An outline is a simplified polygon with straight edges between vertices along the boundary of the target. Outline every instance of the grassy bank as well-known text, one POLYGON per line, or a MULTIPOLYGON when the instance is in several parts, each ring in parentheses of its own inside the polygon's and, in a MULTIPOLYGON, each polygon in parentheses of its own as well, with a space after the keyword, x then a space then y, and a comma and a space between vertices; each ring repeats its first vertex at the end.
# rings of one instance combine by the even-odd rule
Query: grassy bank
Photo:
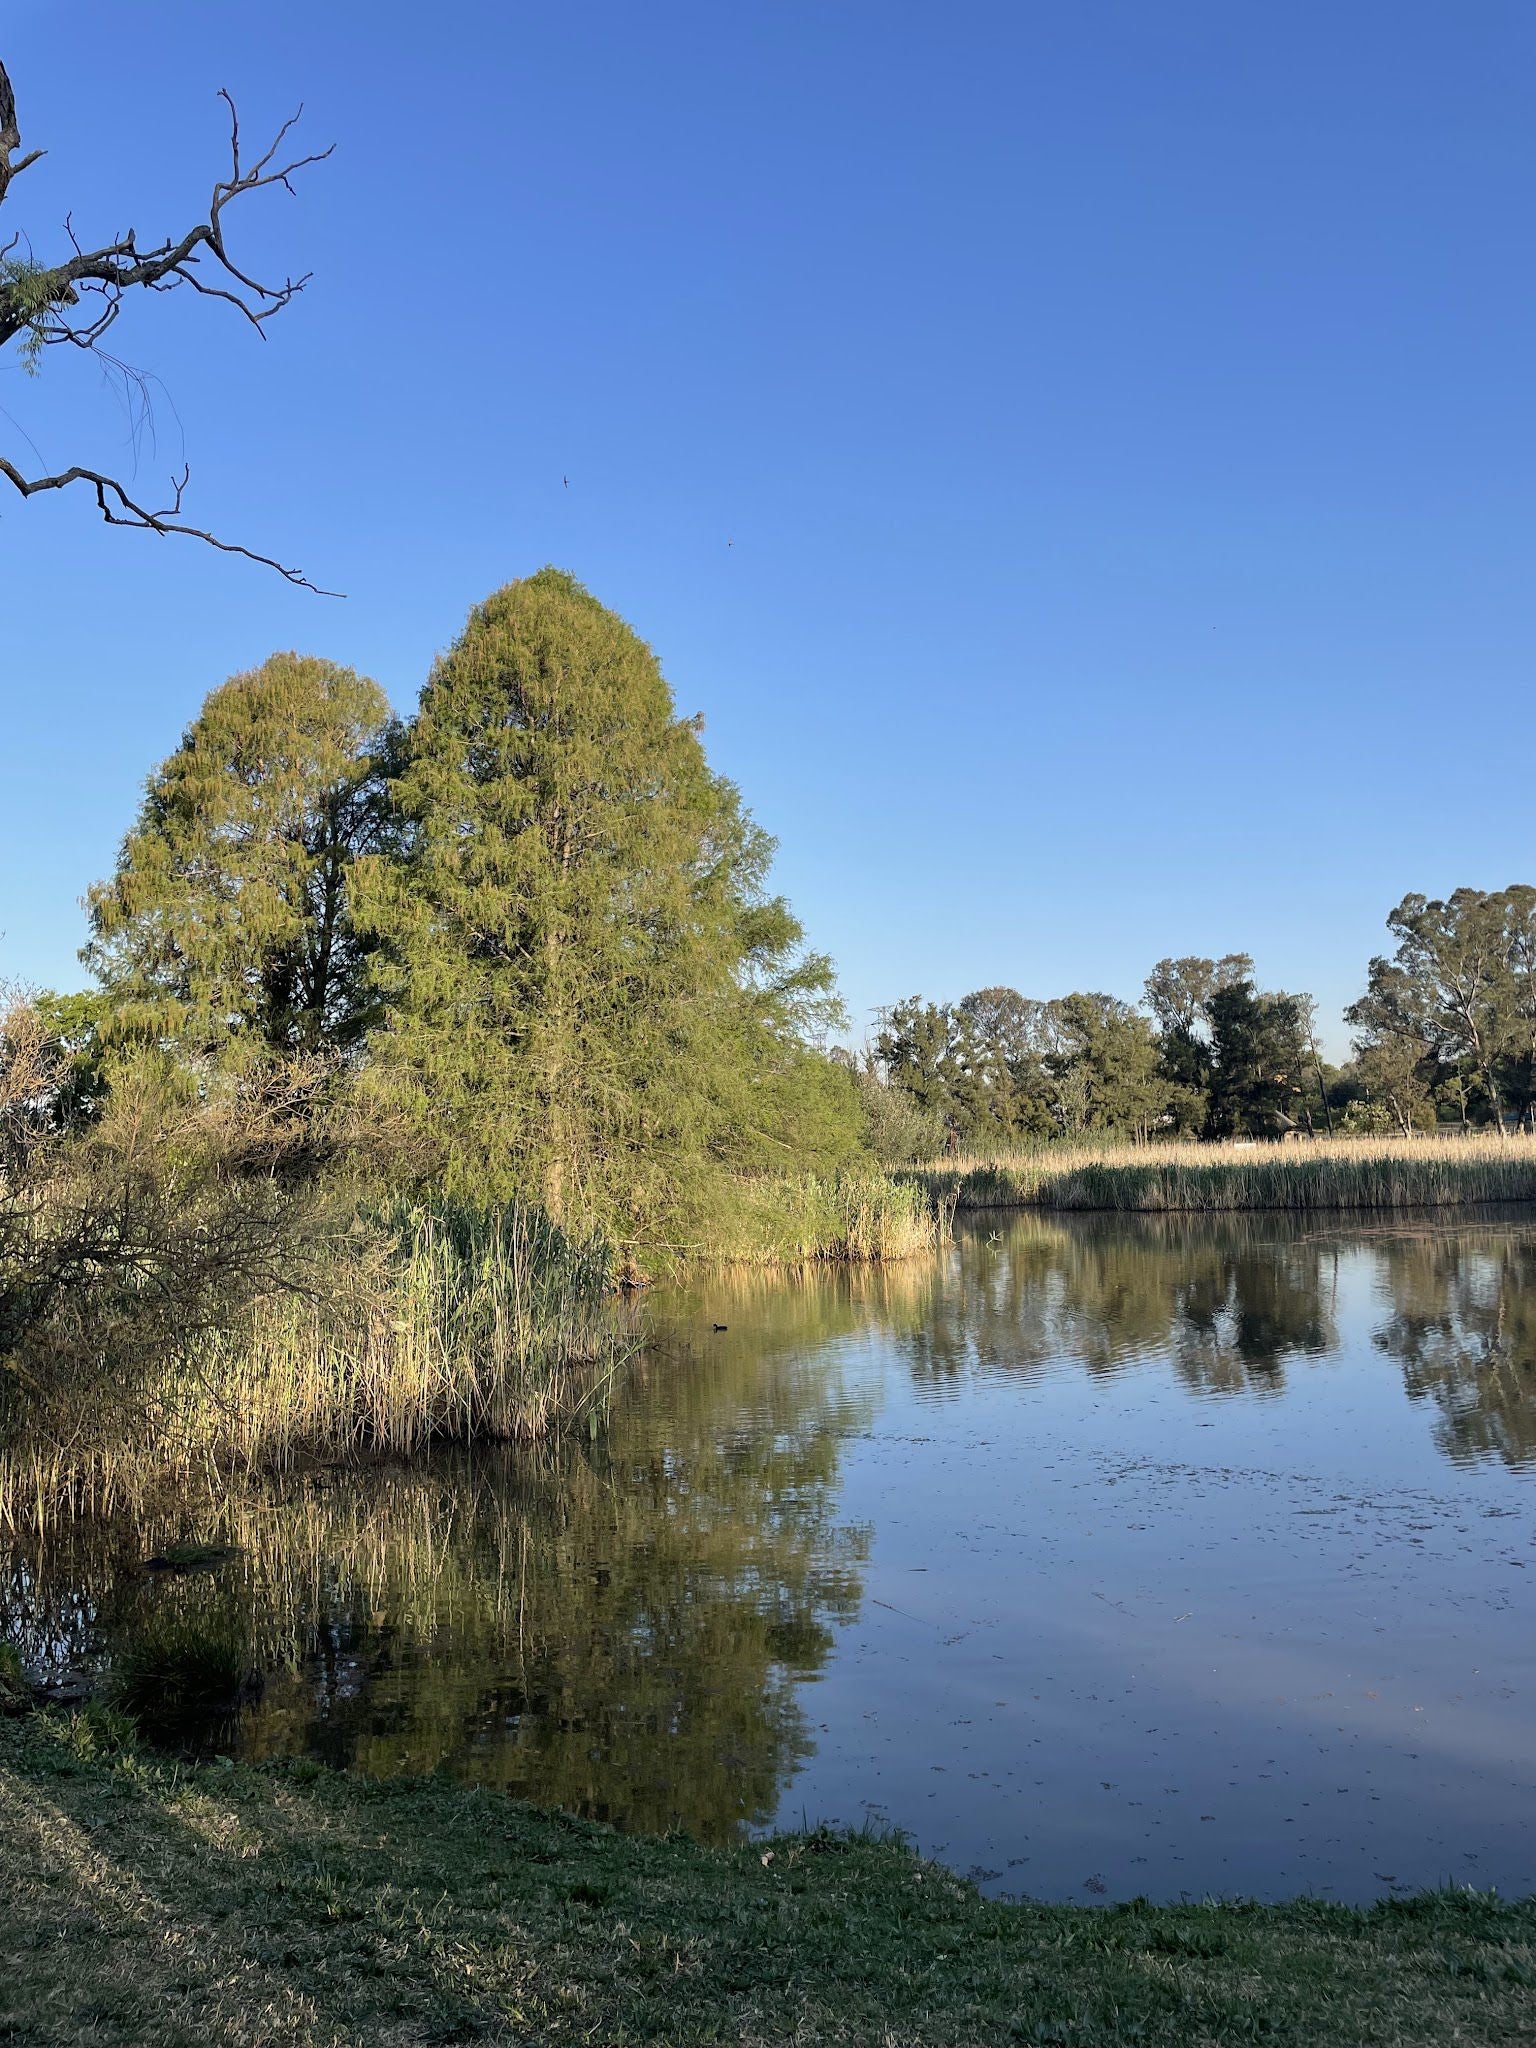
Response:
POLYGON ((266 1294, 232 1321, 179 1337, 173 1332, 139 1359, 90 1352, 84 1330, 61 1353, 22 1360, 0 1419, 0 1524, 45 1521, 63 1504, 90 1514, 139 1507, 159 1493, 246 1472, 368 1453, 408 1454, 437 1439, 531 1438, 579 1416, 596 1401, 634 1345, 615 1306, 607 1249, 564 1236, 538 1212, 515 1206, 488 1212, 442 1204, 399 1208, 376 1221, 359 1221, 319 1249, 308 1245, 302 1286, 266 1294))
POLYGON ((1536 1200, 1536 1141, 1529 1137, 1322 1139, 1291 1144, 1058 1145, 985 1160, 935 1162, 909 1171, 908 1179, 932 1200, 952 1202, 959 1210, 1018 1207, 1064 1210, 1157 1211, 1317 1210, 1423 1208, 1536 1200))
POLYGON ((194 1767, 102 1752, 92 1722, 0 1722, 0 2039, 46 2048, 202 2048, 209 2042, 330 2048, 458 2042, 711 2043, 1030 2044, 1077 2048, 1341 2044, 1477 2048, 1528 2040, 1536 1988, 1536 1905, 1447 1892, 1355 1911, 1326 1904, 1094 1908, 1002 1905, 895 1845, 814 1835, 713 1853, 683 1841, 634 1838, 429 1779, 381 1784, 299 1768, 194 1767))

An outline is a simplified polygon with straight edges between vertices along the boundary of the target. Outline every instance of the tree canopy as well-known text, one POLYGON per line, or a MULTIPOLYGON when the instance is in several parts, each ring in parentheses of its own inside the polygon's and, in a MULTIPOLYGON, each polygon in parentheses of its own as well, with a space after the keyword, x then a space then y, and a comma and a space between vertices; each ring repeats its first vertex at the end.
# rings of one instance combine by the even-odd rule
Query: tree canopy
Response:
POLYGON ((734 787, 707 767, 697 719, 679 717, 651 649, 568 574, 548 568, 498 591, 474 609, 460 638, 434 668, 406 742, 393 796, 409 837, 402 860, 371 860, 363 871, 363 921, 388 954, 385 1026, 375 1045, 376 1072, 441 1136, 447 1181, 467 1193, 532 1195, 554 1215, 676 1227, 699 1202, 713 1168, 757 1163, 820 1164, 856 1146, 857 1108, 848 1076, 816 1053, 803 1034, 829 1013, 830 964, 803 950, 800 925, 765 885, 772 844, 747 816, 734 787))
POLYGON ((111 1000, 111 1027, 118 1036, 158 1039, 199 1055, 238 1060, 355 1048, 371 1019, 374 999, 369 966, 375 941, 356 927, 352 899, 355 864, 392 843, 385 771, 398 733, 379 685, 331 662, 286 652, 214 689, 175 752, 150 776, 138 821, 125 839, 114 876, 89 892, 92 940, 86 954, 111 1000))
POLYGON ((1394 954, 1371 960, 1366 991, 1346 1014, 1357 1030, 1356 1053, 1363 1068, 1387 1079, 1387 1091, 1404 1123, 1434 1095, 1458 1094, 1464 1111, 1475 1103, 1484 1117, 1502 1130, 1506 1116, 1525 1123, 1536 1119, 1536 888, 1523 884, 1492 892, 1460 887, 1444 900, 1409 894, 1389 914, 1387 923, 1397 942, 1394 954))

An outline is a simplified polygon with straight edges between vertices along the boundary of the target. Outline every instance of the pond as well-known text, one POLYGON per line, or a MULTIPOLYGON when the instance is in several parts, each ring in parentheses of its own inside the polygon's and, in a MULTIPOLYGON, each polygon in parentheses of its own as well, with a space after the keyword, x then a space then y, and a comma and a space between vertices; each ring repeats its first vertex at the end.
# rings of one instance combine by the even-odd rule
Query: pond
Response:
POLYGON ((992 1892, 1084 1901, 1215 1894, 1360 1900, 1446 1882, 1536 1890, 1536 1219, 1527 1211, 1378 1221, 1004 1216, 967 1220, 952 1251, 928 1264, 717 1279, 653 1298, 649 1344, 601 1439, 553 1453, 446 1452, 411 1466, 313 1474, 230 1503, 222 1527, 234 1554, 204 1571, 146 1571, 144 1552, 168 1532, 80 1529, 10 1560, 0 1620, 39 1668, 128 1659, 172 1625, 231 1635, 263 1681, 234 1716, 179 1737, 250 1757, 302 1754, 373 1773, 434 1770, 642 1830, 679 1828, 705 1840, 816 1822, 897 1828, 992 1892))

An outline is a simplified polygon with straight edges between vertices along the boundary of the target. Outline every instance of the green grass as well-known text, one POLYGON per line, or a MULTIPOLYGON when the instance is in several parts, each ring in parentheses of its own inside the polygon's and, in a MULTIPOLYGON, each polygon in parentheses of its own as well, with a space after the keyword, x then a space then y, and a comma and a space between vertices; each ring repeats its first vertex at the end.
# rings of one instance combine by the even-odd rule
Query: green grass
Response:
POLYGON ((187 1767, 124 1751, 110 1716, 0 1722, 0 2040, 34 2048, 395 2047, 429 2043, 772 2044, 1049 2048, 1447 2048, 1530 2042, 1536 2006, 1536 1904, 1447 1891, 1358 1911, 1322 1904, 1093 1908, 998 1904, 893 1843, 812 1835, 712 1853, 682 1840, 638 1839, 434 1780, 371 1782, 306 1768, 187 1767))
POLYGON ((1491 1137, 1326 1139, 1288 1144, 1063 1144, 994 1159, 932 1162, 902 1176, 932 1200, 967 1210, 1014 1207, 1086 1211, 1175 1212, 1377 1210, 1536 1201, 1536 1139, 1491 1137))

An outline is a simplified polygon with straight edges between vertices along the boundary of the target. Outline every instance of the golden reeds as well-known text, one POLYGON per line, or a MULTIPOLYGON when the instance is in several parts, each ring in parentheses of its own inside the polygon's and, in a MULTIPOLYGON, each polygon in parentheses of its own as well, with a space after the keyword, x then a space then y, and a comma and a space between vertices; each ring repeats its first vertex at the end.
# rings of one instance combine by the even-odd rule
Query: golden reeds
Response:
POLYGON ((1352 1137, 1278 1144, 1253 1142, 1117 1144, 1065 1143, 983 1160, 933 1161, 902 1176, 935 1201, 951 1200, 960 1209, 1027 1207, 1066 1210, 1180 1211, 1394 1209, 1536 1201, 1536 1138, 1487 1136, 1352 1137))

